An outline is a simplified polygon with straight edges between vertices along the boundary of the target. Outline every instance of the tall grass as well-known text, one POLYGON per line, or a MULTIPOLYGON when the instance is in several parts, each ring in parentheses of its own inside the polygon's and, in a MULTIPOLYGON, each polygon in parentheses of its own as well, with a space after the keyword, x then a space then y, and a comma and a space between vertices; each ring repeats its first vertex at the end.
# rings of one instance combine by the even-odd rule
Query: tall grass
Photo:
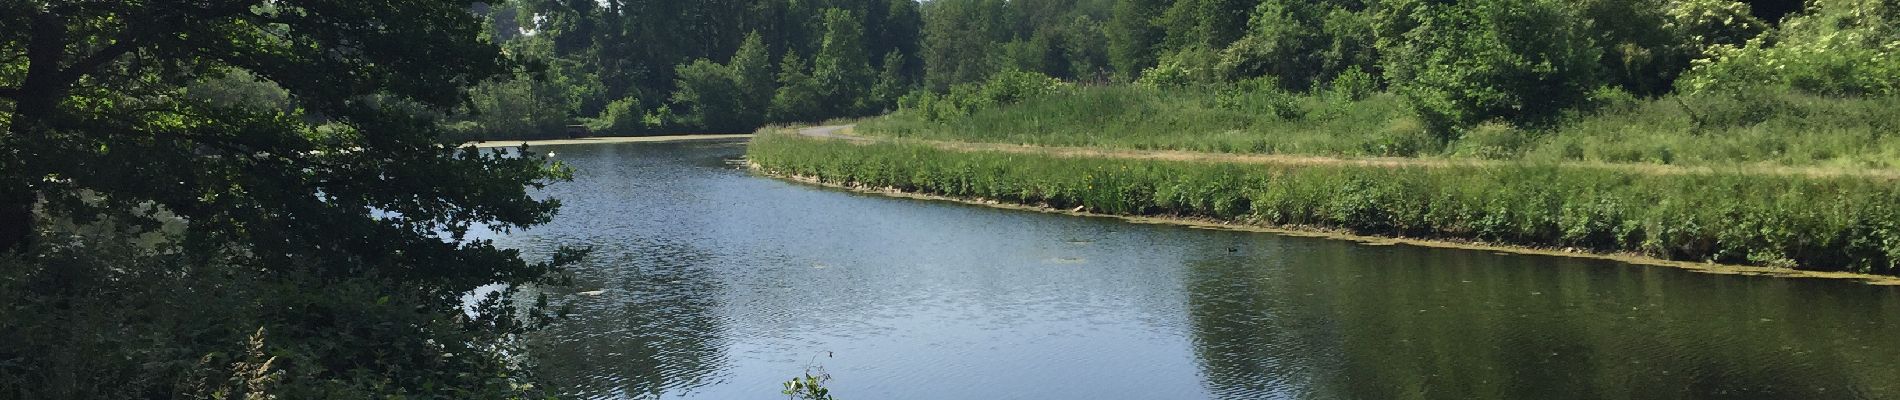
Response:
POLYGON ((1315 155, 1349 157, 1396 156, 1717 166, 1742 164, 1852 168, 1900 168, 1900 97, 1851 98, 1825 97, 1793 93, 1746 93, 1637 99, 1622 95, 1600 96, 1598 108, 1573 113, 1554 126, 1527 128, 1495 123, 1482 124, 1448 140, 1431 136, 1397 96, 1381 94, 1355 101, 1325 93, 1310 95, 1240 92, 1224 87, 1157 89, 1130 86, 1078 87, 1014 104, 972 112, 967 116, 934 122, 905 111, 861 124, 857 131, 866 135, 958 141, 1237 153, 1315 155))
POLYGON ((1296 166, 1063 157, 1037 154, 953 151, 920 144, 885 143, 865 145, 768 134, 754 141, 747 155, 767 171, 817 177, 831 183, 856 184, 934 194, 1067 208, 1080 206, 1096 212, 1130 215, 1177 215, 1266 224, 1345 229, 1359 234, 1472 240, 1539 247, 1572 247, 1601 252, 1633 252, 1664 259, 1892 274, 1900 272, 1900 186, 1891 180, 1710 173, 1657 175, 1526 163, 1392 168, 1348 165, 1296 166))

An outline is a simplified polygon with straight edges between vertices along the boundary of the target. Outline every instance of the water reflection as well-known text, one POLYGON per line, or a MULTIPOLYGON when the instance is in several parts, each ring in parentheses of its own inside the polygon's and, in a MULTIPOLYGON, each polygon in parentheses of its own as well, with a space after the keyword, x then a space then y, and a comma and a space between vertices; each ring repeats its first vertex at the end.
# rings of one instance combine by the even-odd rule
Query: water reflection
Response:
POLYGON ((1671 398, 1738 399, 1894 398, 1900 376, 1888 363, 1900 359, 1890 335, 1894 327, 1894 289, 1824 282, 1748 277, 1720 277, 1594 261, 1500 255, 1478 252, 1331 243, 1257 257, 1220 257, 1191 263, 1191 306, 1197 349, 1213 393, 1230 398, 1526 399, 1671 398))
POLYGON ((547 189, 568 205, 551 225, 496 240, 536 255, 561 244, 596 246, 594 256, 576 270, 578 287, 555 296, 576 302, 574 318, 536 336, 530 350, 544 381, 578 398, 774 398, 780 382, 816 362, 838 377, 832 389, 847 398, 960 399, 976 398, 1487 399, 1683 398, 1687 399, 1900 398, 1900 289, 1848 283, 1709 275, 1596 261, 1394 246, 1148 225, 848 194, 753 177, 724 163, 743 151, 737 144, 576 145, 558 148, 559 158, 578 168, 576 181, 547 189))

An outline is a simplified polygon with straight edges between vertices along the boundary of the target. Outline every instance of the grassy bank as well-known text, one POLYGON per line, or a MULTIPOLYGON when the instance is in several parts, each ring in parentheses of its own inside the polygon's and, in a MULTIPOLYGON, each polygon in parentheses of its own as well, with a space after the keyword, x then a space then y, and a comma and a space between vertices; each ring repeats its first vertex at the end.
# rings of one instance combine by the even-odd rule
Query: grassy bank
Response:
POLYGON ((1677 95, 1656 99, 1639 99, 1612 92, 1600 94, 1592 110, 1576 111, 1547 127, 1517 127, 1496 123, 1479 125, 1448 139, 1433 136, 1395 94, 1374 94, 1358 99, 1322 91, 1312 94, 1258 91, 1214 84, 1207 87, 1160 89, 1135 86, 1071 87, 1002 107, 988 107, 950 118, 933 118, 908 110, 859 125, 857 132, 865 135, 955 141, 1264 154, 1288 154, 1357 157, 1383 156, 1710 166, 1761 165, 1844 168, 1900 168, 1900 97, 1841 98, 1789 93, 1749 93, 1710 95, 1677 95))
POLYGON ((865 145, 781 135, 761 135, 748 150, 748 158, 770 172, 817 177, 827 182, 892 188, 913 192, 1066 208, 1081 207, 1094 212, 1128 215, 1173 215, 1268 225, 1350 230, 1356 234, 1477 241, 1534 247, 1573 248, 1598 252, 1628 252, 1664 259, 1900 275, 1900 187, 1890 180, 1730 174, 1655 175, 1527 163, 1475 166, 1418 167, 1253 165, 1181 161, 1071 158, 1035 154, 953 151, 920 144, 882 143, 865 145))

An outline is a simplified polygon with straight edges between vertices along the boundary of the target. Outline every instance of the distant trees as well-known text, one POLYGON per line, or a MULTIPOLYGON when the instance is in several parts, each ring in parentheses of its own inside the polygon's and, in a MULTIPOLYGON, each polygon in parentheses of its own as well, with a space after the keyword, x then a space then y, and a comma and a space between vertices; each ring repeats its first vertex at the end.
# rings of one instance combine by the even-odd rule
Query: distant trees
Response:
POLYGON ((1133 81, 1146 69, 1153 67, 1158 58, 1162 43, 1166 35, 1165 28, 1159 25, 1158 19, 1166 9, 1167 0, 1117 0, 1113 9, 1113 15, 1108 23, 1108 46, 1109 60, 1117 79, 1123 81, 1133 81))
MULTIPOLYGON (((534 104, 564 106, 567 121, 583 120, 624 133, 694 130, 741 130, 769 122, 803 121, 878 113, 917 88, 942 93, 959 84, 981 82, 1002 71, 1033 72, 1067 81, 1140 83, 1158 86, 1274 81, 1280 91, 1305 91, 1329 86, 1348 73, 1351 88, 1399 92, 1426 121, 1445 133, 1487 119, 1535 124, 1587 103, 1588 95, 1606 87, 1637 96, 1661 96, 1683 87, 1695 90, 1767 82, 1819 93, 1888 93, 1894 85, 1891 3, 1872 0, 1818 0, 1777 28, 1745 3, 1732 0, 1594 0, 1563 2, 1532 0, 929 0, 726 0, 697 2, 526 0, 479 9, 490 19, 490 35, 515 55, 545 64, 536 84, 484 86, 483 91, 541 88, 561 95, 534 104), (717 107, 706 95, 722 87, 740 92, 741 100, 717 107)), ((547 114, 536 109, 476 103, 467 121, 521 121, 547 114)), ((505 129, 541 130, 557 124, 544 122, 505 129)))
POLYGON ((925 85, 934 90, 946 90, 951 84, 978 81, 997 70, 996 54, 999 46, 1013 36, 1010 31, 1007 4, 1004 0, 944 0, 928 2, 924 9, 924 41, 925 85))
MULTIPOLYGON (((546 65, 540 73, 522 76, 565 93, 557 119, 564 123, 580 122, 615 134, 631 134, 685 131, 748 131, 770 121, 796 121, 862 114, 890 108, 896 96, 874 93, 880 84, 885 92, 908 92, 923 76, 921 6, 913 0, 722 0, 712 1, 628 0, 609 2, 549 0, 526 0, 477 9, 489 21, 490 35, 516 56, 546 65), (805 90, 801 76, 811 78, 823 90, 808 102, 794 101, 772 111, 784 77, 800 84, 793 90, 805 90), (789 54, 805 54, 804 69, 789 73, 779 69, 789 54), (884 75, 886 60, 898 61, 895 69, 884 75), (735 99, 711 98, 731 94, 735 99)), ((490 114, 520 114, 520 108, 485 109, 478 103, 461 118, 469 136, 525 136, 558 134, 560 124, 516 125, 505 130, 482 128, 490 114)), ((788 93, 788 101, 805 95, 788 93)), ((522 115, 510 115, 504 119, 524 119, 522 115)))
POLYGON ((771 101, 769 112, 770 119, 776 121, 813 121, 822 119, 823 100, 821 94, 822 89, 817 80, 812 77, 809 65, 794 51, 784 57, 780 66, 780 72, 777 78, 778 87, 771 101))
POLYGON ((874 85, 875 78, 865 44, 864 29, 850 11, 839 9, 827 10, 824 20, 825 31, 819 52, 813 59, 812 76, 818 86, 821 108, 816 112, 829 116, 855 116, 863 114, 870 105, 869 91, 874 85))

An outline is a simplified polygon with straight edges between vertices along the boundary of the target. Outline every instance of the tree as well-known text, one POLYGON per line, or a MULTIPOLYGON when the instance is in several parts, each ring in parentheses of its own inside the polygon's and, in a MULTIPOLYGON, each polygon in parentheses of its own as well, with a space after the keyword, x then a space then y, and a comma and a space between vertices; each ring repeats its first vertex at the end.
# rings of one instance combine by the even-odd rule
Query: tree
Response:
POLYGON ((826 12, 825 19, 826 32, 819 52, 813 59, 813 77, 820 89, 825 114, 836 116, 855 116, 862 113, 866 105, 866 97, 875 80, 864 44, 864 30, 849 10, 831 9, 826 12))
POLYGON ((980 81, 997 70, 998 63, 992 58, 999 44, 1008 41, 1011 35, 1008 26, 1006 2, 999 0, 940 0, 927 3, 924 10, 924 57, 926 86, 934 90, 947 90, 951 84, 980 81))
POLYGON ((755 126, 762 124, 769 112, 770 105, 776 89, 772 73, 770 56, 761 36, 756 31, 747 36, 739 49, 728 63, 737 76, 740 94, 738 98, 743 125, 755 126))
POLYGON ((897 52, 902 56, 903 68, 899 71, 904 81, 913 83, 922 79, 924 71, 921 55, 923 20, 918 2, 913 0, 888 0, 891 4, 888 9, 890 14, 886 19, 886 31, 882 40, 889 44, 889 51, 897 52))
MULTIPOLYGON (((173 240, 190 257, 181 264, 219 267, 205 276, 255 276, 261 286, 286 290, 245 302, 256 326, 201 331, 237 343, 260 326, 274 333, 266 351, 289 354, 276 366, 293 371, 281 384, 308 387, 352 387, 397 397, 469 397, 490 390, 509 392, 508 363, 493 345, 520 326, 500 304, 465 312, 463 296, 482 284, 549 282, 558 264, 533 264, 468 233, 479 228, 516 229, 546 222, 559 204, 527 193, 565 175, 532 153, 505 155, 447 143, 432 116, 464 102, 468 85, 507 76, 515 66, 494 44, 479 40, 485 28, 466 0, 422 0, 398 2, 225 0, 221 1, 0 1, 0 166, 0 252, 40 273, 62 272, 35 267, 60 245, 34 239, 42 218, 115 221, 139 233, 169 223, 183 225, 173 240), (272 107, 243 107, 173 95, 188 85, 241 71, 289 92, 298 112, 272 107), (390 308, 414 318, 398 320, 367 311, 390 308)), ((0 345, 0 357, 37 366, 48 347, 10 341, 0 345)), ((85 293, 85 286, 33 292, 7 292, 5 302, 25 305, 18 296, 85 293)), ((106 270, 128 274, 160 264, 133 263, 106 270)), ((183 382, 175 367, 155 378, 149 382, 183 382)))
POLYGON ((1322 6, 1301 2, 1271 0, 1260 3, 1252 13, 1248 33, 1223 51, 1219 68, 1228 79, 1237 80, 1261 76, 1273 76, 1285 89, 1304 90, 1324 74, 1324 50, 1329 43, 1321 24, 1321 17, 1325 11, 1322 6))
POLYGON ((1249 19, 1257 0, 1176 0, 1161 16, 1162 26, 1166 27, 1165 47, 1173 52, 1193 47, 1220 49, 1237 40, 1246 32, 1249 19))
POLYGON ((1481 0, 1471 4, 1445 4, 1419 0, 1400 0, 1387 4, 1379 25, 1397 33, 1380 39, 1386 76, 1427 124, 1441 135, 1454 135, 1461 129, 1486 120, 1501 119, 1517 123, 1540 124, 1550 122, 1564 110, 1583 103, 1602 82, 1598 61, 1601 53, 1588 38, 1587 25, 1568 4, 1552 0, 1481 0))
POLYGON ((1727 43, 1752 31, 1751 26, 1733 17, 1748 9, 1737 4, 1714 1, 1692 1, 1670 11, 1681 29, 1697 42, 1716 41, 1708 50, 1709 59, 1698 63, 1677 85, 1690 92, 1734 91, 1760 87, 1775 89, 1793 89, 1815 94, 1858 96, 1900 94, 1900 3, 1878 0, 1816 0, 1806 12, 1787 17, 1777 31, 1739 43, 1727 43))
POLYGON ((811 122, 822 118, 822 99, 820 95, 822 88, 810 74, 809 68, 796 52, 786 54, 781 63, 777 91, 772 101, 769 120, 784 122, 811 122))
POLYGON ((886 54, 881 71, 871 94, 872 105, 875 109, 870 111, 885 111, 893 108, 899 98, 910 90, 909 80, 904 75, 907 65, 905 57, 895 50, 886 54))
POLYGON ((1108 43, 1109 59, 1119 80, 1132 81, 1140 76, 1140 72, 1152 67, 1159 58, 1159 48, 1165 36, 1163 29, 1156 25, 1156 21, 1167 8, 1167 0, 1118 0, 1108 24, 1108 43))
POLYGON ((734 68, 700 59, 692 63, 679 66, 675 75, 678 80, 677 89, 672 99, 674 103, 687 108, 683 122, 689 126, 717 132, 742 132, 757 128, 759 122, 750 115, 746 115, 743 105, 744 89, 734 68))

